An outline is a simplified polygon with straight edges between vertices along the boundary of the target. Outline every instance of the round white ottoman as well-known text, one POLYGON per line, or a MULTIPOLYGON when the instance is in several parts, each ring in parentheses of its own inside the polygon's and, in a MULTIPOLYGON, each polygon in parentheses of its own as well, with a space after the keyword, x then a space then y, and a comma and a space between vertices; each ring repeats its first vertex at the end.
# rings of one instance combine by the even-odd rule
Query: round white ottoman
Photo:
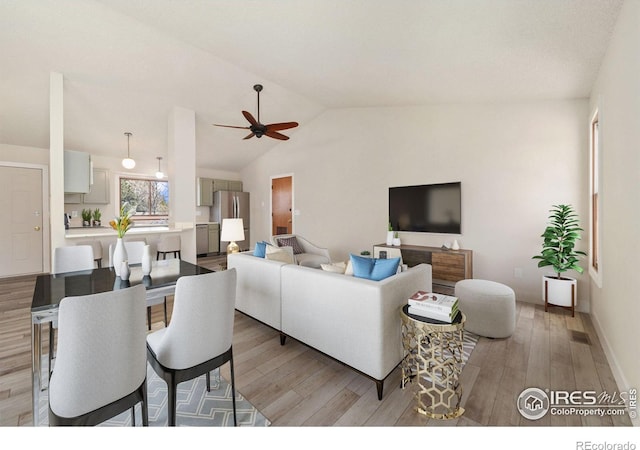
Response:
POLYGON ((510 287, 496 282, 477 279, 466 279, 457 282, 455 286, 455 295, 459 300, 459 308, 466 316, 465 330, 485 337, 496 338, 507 338, 515 331, 515 293, 510 287))

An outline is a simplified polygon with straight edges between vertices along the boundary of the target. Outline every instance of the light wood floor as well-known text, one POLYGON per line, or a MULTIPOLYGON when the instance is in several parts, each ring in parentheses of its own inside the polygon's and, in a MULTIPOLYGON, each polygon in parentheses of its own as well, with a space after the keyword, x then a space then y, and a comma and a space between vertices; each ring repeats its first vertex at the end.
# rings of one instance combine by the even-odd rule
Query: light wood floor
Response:
MULTIPOLYGON (((522 418, 515 407, 516 398, 525 387, 573 390, 577 389, 611 393, 618 390, 589 316, 578 312, 575 318, 558 309, 545 314, 543 307, 525 303, 517 303, 517 331, 508 339, 480 339, 462 373, 464 416, 450 421, 429 420, 415 412, 415 402, 410 389, 400 390, 400 369, 396 369, 385 382, 383 401, 377 401, 375 385, 371 380, 288 337, 285 346, 280 345, 278 332, 240 313, 236 312, 233 344, 237 389, 276 426, 477 426, 481 425, 520 426, 631 426, 628 416, 612 417, 546 416, 534 422, 522 418)), ((0 426, 32 426, 31 401, 30 305, 35 282, 35 276, 0 279, 0 426)), ((162 306, 153 308, 153 331, 163 326, 162 306)), ((198 261, 205 266, 215 266, 219 262, 214 258, 204 258, 198 261)), ((228 380, 229 370, 226 364, 221 372, 228 380)))

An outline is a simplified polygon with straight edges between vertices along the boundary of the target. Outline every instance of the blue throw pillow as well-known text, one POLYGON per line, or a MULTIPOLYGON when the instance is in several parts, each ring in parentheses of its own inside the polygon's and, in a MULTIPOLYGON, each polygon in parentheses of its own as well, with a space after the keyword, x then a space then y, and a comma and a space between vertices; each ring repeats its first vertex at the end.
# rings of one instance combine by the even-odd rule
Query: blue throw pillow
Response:
POLYGON ((350 254, 350 259, 352 264, 353 272, 353 276, 361 278, 365 278, 369 279, 371 272, 373 268, 373 259, 350 254))
POLYGON ((256 243, 253 255, 254 256, 262 258, 265 258, 266 254, 266 248, 267 242, 263 241, 262 242, 258 242, 256 243))
POLYGON ((374 259, 374 266, 370 277, 372 280, 379 281, 396 274, 400 261, 400 257, 384 259, 374 259))
POLYGON ((353 275, 356 277, 379 281, 396 274, 400 262, 400 258, 379 259, 357 256, 358 255, 349 254, 353 269, 353 275))

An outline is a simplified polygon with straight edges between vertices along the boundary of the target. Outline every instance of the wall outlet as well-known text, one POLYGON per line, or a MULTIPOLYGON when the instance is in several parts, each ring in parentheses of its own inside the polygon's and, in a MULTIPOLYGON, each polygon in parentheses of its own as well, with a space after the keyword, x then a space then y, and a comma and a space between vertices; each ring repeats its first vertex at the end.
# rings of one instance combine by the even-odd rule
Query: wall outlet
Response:
POLYGON ((71 213, 71 217, 73 218, 77 218, 78 216, 78 211, 74 210, 71 213))
POLYGON ((514 268, 514 277, 517 278, 523 278, 523 272, 522 268, 514 268))
POLYGON ((200 216, 202 215, 202 211, 198 210, 196 210, 196 216, 200 216))

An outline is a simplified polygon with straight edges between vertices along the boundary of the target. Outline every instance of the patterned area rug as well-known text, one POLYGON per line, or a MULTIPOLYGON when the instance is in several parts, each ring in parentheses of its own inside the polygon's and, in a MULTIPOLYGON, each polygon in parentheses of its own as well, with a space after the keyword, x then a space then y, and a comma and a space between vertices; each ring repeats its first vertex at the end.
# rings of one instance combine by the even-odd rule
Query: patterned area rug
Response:
POLYGON ((463 366, 467 361, 471 353, 475 347, 478 341, 479 336, 475 334, 465 330, 463 334, 463 366))
MULTIPOLYGON (((177 395, 177 414, 176 425, 185 427, 228 426, 233 427, 233 417, 231 385, 215 371, 211 374, 211 391, 207 393, 205 376, 179 384, 177 395)), ((167 425, 167 386, 148 364, 147 369, 148 411, 150 427, 167 425)), ((255 427, 270 426, 270 422, 248 401, 236 390, 236 402, 237 422, 238 426, 255 427)), ((128 411, 107 421, 100 425, 110 427, 131 426, 131 415, 128 411)), ((41 426, 48 426, 48 405, 47 390, 41 393, 40 408, 41 426)), ((136 405, 136 425, 141 426, 142 422, 140 405, 136 405)))
MULTIPOLYGON (((462 360, 462 367, 463 369, 477 343, 479 338, 479 336, 473 333, 464 330, 463 337, 462 360)), ((447 359, 452 357, 451 352, 445 349, 444 354, 447 359)), ((423 375, 424 379, 431 382, 431 376, 423 375)))

